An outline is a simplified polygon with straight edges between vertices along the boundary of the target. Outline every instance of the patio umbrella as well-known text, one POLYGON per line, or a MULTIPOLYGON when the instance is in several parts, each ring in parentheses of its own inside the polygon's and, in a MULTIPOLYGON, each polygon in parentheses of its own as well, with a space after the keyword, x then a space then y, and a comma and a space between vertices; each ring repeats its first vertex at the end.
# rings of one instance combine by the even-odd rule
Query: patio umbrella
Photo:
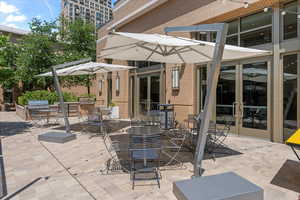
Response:
MULTIPOLYGON (((135 67, 126 66, 122 65, 109 64, 103 63, 93 62, 89 62, 87 63, 81 64, 74 66, 61 69, 57 70, 56 72, 58 76, 62 76, 81 75, 86 75, 100 73, 110 72, 124 70, 134 69, 135 67)), ((52 76, 52 72, 48 72, 36 76, 39 76, 37 77, 52 76)))
MULTIPOLYGON (((100 51, 99 58, 105 58, 125 60, 133 60, 150 61, 166 63, 204 63, 212 61, 215 47, 215 43, 211 42, 202 41, 179 37, 155 34, 126 33, 122 32, 111 32, 104 40, 106 40, 105 48, 100 51)), ((225 45, 222 61, 226 61, 262 56, 270 53, 267 51, 259 50, 228 45, 225 45)))
POLYGON ((91 60, 89 59, 85 59, 77 61, 54 66, 51 67, 52 71, 38 75, 36 76, 38 77, 49 76, 53 76, 54 80, 55 87, 59 97, 60 104, 64 117, 65 125, 67 134, 70 134, 70 124, 67 115, 65 107, 62 93, 59 81, 58 76, 83 75, 87 75, 91 74, 108 72, 133 69, 134 67, 120 65, 116 65, 103 63, 91 62, 87 62, 91 60))

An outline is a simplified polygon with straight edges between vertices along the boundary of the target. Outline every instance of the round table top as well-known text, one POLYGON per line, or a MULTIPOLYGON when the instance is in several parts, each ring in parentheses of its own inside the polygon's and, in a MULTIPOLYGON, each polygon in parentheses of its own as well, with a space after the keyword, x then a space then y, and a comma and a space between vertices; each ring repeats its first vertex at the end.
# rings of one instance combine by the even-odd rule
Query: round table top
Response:
POLYGON ((126 131, 130 134, 131 134, 140 135, 138 134, 144 135, 157 134, 161 134, 165 131, 158 126, 133 126, 135 127, 131 127, 126 131))

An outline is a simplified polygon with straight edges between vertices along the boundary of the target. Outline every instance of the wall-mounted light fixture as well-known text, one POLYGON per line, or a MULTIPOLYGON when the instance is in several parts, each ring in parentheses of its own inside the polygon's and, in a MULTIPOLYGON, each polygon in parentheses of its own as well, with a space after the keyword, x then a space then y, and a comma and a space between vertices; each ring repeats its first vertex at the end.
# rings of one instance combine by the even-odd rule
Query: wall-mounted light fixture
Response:
POLYGON ((176 66, 172 68, 171 75, 172 75, 171 78, 172 83, 171 85, 173 90, 176 90, 180 88, 180 65, 176 65, 176 66))
POLYGON ((99 89, 99 96, 103 95, 102 94, 103 86, 103 80, 99 80, 98 84, 100 85, 98 85, 99 89))
POLYGON ((120 77, 118 72, 117 71, 116 80, 115 78, 115 83, 116 93, 118 94, 120 91, 120 77))

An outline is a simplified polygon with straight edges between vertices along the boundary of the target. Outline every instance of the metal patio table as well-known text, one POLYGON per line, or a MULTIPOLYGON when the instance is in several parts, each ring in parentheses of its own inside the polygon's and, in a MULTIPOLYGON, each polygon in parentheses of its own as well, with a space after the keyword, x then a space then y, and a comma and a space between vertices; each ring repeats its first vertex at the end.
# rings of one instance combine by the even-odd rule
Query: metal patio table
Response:
MULTIPOLYGON (((155 135, 157 134, 164 135, 167 131, 169 131, 164 129, 159 126, 136 126, 128 129, 127 131, 129 135, 134 135, 138 136, 140 135, 142 137, 148 135, 155 135)), ((161 147, 160 147, 163 154, 170 158, 170 159, 175 160, 175 161, 181 163, 176 158, 165 151, 166 149, 173 150, 179 149, 182 147, 171 141, 167 141, 165 144, 165 142, 161 142, 161 147)), ((144 165, 146 165, 146 159, 144 159, 144 165)))
MULTIPOLYGON (((145 136, 161 134, 165 131, 160 128, 161 127, 155 126, 135 126, 137 127, 132 127, 127 130, 129 136, 132 135, 143 137, 145 136)), ((148 165, 147 164, 147 161, 145 157, 144 159, 144 166, 148 165)), ((130 144, 129 145, 130 147, 130 144)))

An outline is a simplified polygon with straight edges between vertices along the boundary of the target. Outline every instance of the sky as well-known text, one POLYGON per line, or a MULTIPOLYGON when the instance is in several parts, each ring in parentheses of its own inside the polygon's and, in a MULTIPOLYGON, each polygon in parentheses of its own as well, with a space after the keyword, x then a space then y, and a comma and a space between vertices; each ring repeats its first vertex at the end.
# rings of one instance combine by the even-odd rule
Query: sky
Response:
MULTIPOLYGON (((49 21, 50 20, 54 20, 58 18, 60 11, 60 0, 0 0, 0 24, 3 25, 9 26, 26 30, 29 30, 29 26, 28 24, 32 18, 36 17, 45 20, 49 21)), ((116 0, 112 0, 113 4, 116 0)))

